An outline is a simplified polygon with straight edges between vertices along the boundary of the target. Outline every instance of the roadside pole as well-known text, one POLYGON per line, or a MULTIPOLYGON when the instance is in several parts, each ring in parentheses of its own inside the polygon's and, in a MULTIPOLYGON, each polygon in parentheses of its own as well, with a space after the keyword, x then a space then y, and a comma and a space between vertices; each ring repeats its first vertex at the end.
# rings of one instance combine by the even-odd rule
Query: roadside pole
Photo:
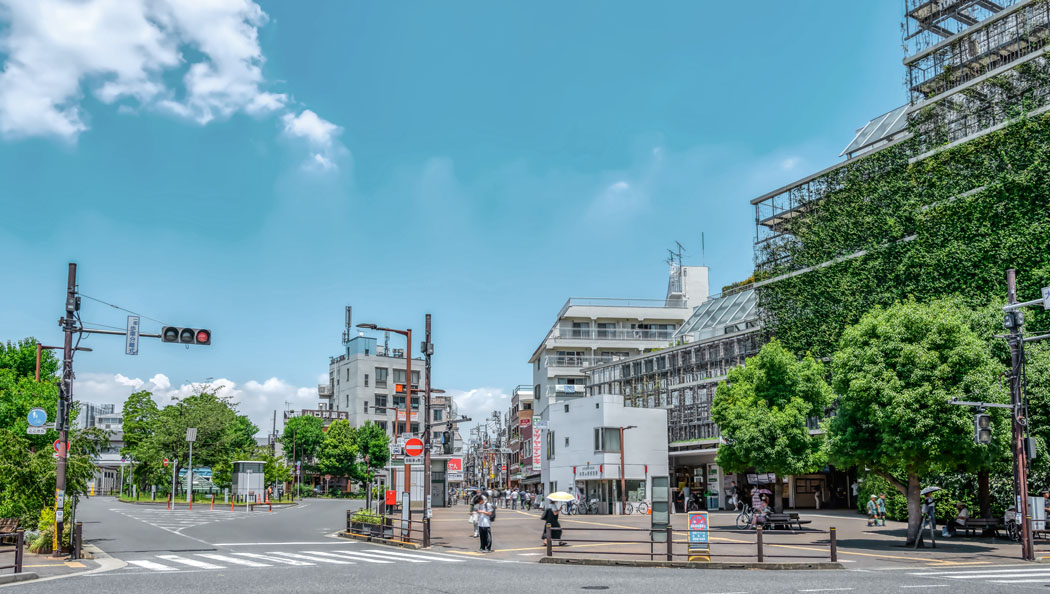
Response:
POLYGON ((431 413, 430 409, 431 403, 431 359, 433 352, 433 345, 431 341, 431 314, 427 313, 425 317, 425 340, 422 345, 425 358, 424 399, 424 475, 424 498, 425 504, 423 530, 423 547, 429 547, 431 539, 431 486, 431 413))
POLYGON ((174 511, 176 503, 175 499, 176 495, 176 471, 178 467, 178 459, 174 458, 172 465, 173 470, 172 479, 171 502, 171 510, 174 511))
MULTIPOLYGON (((1024 341, 1022 335, 1023 313, 1008 310, 1007 317, 1014 316, 1014 321, 1009 329, 1009 343, 1011 358, 1011 372, 1009 378, 1011 402, 1012 448, 1015 462, 1014 475, 1015 487, 1019 500, 1018 511, 1022 519, 1021 530, 1022 559, 1034 562, 1032 532, 1033 524, 1030 518, 1027 481, 1027 465, 1024 434, 1027 418, 1022 391, 1023 383, 1024 341)), ((1007 273, 1008 305, 1017 305, 1016 274, 1014 269, 1009 269, 1007 273)))
POLYGON ((76 278, 77 264, 68 263, 67 290, 65 305, 66 316, 60 321, 64 334, 62 373, 59 389, 58 411, 56 417, 56 425, 59 431, 56 471, 55 512, 55 549, 52 556, 61 557, 61 547, 64 525, 64 499, 66 487, 66 481, 68 446, 68 416, 70 404, 72 400, 72 379, 73 335, 78 298, 76 294, 76 278))
POLYGON ((189 503, 189 509, 192 510, 193 496, 193 473, 192 452, 197 430, 196 428, 187 428, 186 435, 186 441, 189 442, 189 459, 187 477, 187 496, 189 503))

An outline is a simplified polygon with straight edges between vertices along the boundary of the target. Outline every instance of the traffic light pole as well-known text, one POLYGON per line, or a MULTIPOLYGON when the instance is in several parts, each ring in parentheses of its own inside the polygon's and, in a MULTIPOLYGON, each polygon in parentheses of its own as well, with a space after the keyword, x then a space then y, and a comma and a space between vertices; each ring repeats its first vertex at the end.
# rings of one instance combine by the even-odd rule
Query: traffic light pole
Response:
POLYGON ((1018 509, 1021 519, 1021 533, 1022 559, 1034 562, 1032 531, 1033 526, 1030 517, 1027 482, 1027 464, 1024 437, 1024 433, 1027 422, 1022 391, 1022 381, 1024 352, 1023 348, 1024 342, 1021 332, 1023 317, 1017 310, 1016 277, 1014 268, 1007 271, 1008 297, 1007 316, 1013 316, 1008 339, 1011 357, 1010 391, 1013 410, 1011 415, 1012 427, 1012 445, 1015 464, 1014 473, 1015 488, 1020 500, 1018 509))
POLYGON ((58 410, 56 416, 56 427, 59 432, 56 472, 55 515, 56 519, 54 532, 55 538, 53 557, 60 557, 64 523, 64 500, 67 478, 68 432, 68 417, 70 405, 72 401, 72 381, 73 333, 76 327, 75 317, 77 308, 76 281, 77 264, 68 263, 67 292, 65 303, 65 315, 61 322, 64 334, 62 375, 59 390, 58 410))

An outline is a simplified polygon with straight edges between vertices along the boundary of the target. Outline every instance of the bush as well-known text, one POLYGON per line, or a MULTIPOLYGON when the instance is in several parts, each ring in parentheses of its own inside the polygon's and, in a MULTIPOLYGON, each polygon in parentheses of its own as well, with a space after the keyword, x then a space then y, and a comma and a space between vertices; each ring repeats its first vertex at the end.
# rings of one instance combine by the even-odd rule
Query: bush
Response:
POLYGON ((351 522, 356 522, 370 524, 378 524, 382 523, 382 517, 375 513, 365 509, 363 509, 354 513, 351 518, 351 522))
MULTIPOLYGON (((53 508, 45 507, 40 514, 37 526, 37 535, 30 540, 29 549, 31 553, 47 553, 53 551, 54 531, 54 512, 53 508)), ((63 546, 69 547, 71 541, 72 530, 67 521, 63 534, 63 546)))
MULTIPOLYGON (((937 513, 936 519, 938 524, 943 524, 947 519, 954 518, 957 512, 956 503, 961 502, 965 504, 973 516, 979 516, 980 512, 977 476, 966 473, 952 473, 923 477, 920 482, 924 487, 934 485, 943 489, 934 495, 937 513)), ((887 502, 887 517, 892 520, 907 521, 908 515, 906 497, 894 488, 888 481, 874 474, 868 473, 860 475, 857 506, 860 512, 866 514, 866 506, 871 494, 877 495, 885 493, 887 502)), ((1012 489, 1010 477, 993 475, 990 479, 991 501, 991 509, 993 517, 1002 517, 1004 510, 1008 506, 1012 489)))

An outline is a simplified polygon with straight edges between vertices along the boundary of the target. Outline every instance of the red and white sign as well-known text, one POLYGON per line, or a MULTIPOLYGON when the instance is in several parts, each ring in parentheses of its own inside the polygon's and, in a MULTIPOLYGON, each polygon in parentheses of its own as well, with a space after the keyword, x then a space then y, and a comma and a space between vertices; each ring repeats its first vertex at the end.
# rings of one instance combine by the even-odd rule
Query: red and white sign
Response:
POLYGON ((422 455, 424 449, 424 445, 422 440, 418 438, 413 438, 405 441, 404 451, 406 456, 411 457, 416 457, 422 455))
POLYGON ((521 428, 525 428, 530 426, 531 424, 531 418, 523 418, 519 420, 519 427, 521 428))
POLYGON ((65 444, 59 440, 55 440, 53 446, 56 453, 60 456, 65 456, 65 444))
POLYGON ((449 458, 447 465, 447 471, 452 472, 462 472, 462 458, 449 458))
POLYGON ((166 457, 163 462, 163 466, 166 467, 169 465, 169 461, 166 457))
POLYGON ((542 463, 541 458, 542 430, 533 423, 532 442, 532 447, 533 457, 532 459, 533 469, 539 469, 542 463))

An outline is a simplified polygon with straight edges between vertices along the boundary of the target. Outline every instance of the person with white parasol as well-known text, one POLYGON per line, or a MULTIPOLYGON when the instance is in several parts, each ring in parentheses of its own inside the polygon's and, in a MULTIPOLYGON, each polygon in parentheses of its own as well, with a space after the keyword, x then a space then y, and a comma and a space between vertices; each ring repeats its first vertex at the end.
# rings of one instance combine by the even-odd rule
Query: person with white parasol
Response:
POLYGON ((565 542, 561 540, 562 531, 560 526, 559 515, 559 511, 556 502, 561 501, 572 501, 575 499, 573 495, 563 492, 553 492, 547 496, 551 503, 547 507, 542 516, 544 524, 542 540, 547 544, 547 525, 550 525, 550 534, 551 540, 559 540, 559 546, 566 546, 565 542))

